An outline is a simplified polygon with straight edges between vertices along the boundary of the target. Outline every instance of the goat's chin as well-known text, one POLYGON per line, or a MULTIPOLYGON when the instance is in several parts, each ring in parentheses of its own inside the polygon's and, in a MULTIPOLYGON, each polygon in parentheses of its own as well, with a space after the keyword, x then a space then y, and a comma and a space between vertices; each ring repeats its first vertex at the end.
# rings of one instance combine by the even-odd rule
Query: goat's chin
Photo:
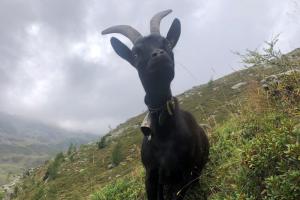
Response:
POLYGON ((146 83, 146 88, 151 88, 151 91, 156 91, 165 90, 162 88, 169 89, 170 87, 170 85, 174 77, 174 72, 172 71, 166 71, 162 72, 156 72, 147 74, 146 83))
POLYGON ((166 57, 158 59, 153 59, 149 61, 147 66, 147 70, 149 73, 153 73, 167 71, 172 71, 174 68, 174 62, 168 58, 166 57))
POLYGON ((172 82, 159 82, 161 81, 157 82, 148 87, 147 88, 145 91, 148 95, 157 97, 161 96, 165 96, 171 93, 170 90, 170 83, 172 82))

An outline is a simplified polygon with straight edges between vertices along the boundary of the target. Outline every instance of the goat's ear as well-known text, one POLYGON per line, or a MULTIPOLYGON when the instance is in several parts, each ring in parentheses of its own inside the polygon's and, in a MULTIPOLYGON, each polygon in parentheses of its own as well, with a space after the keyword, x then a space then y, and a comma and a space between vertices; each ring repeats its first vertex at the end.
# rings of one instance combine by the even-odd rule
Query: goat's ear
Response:
POLYGON ((181 25, 179 19, 175 18, 167 34, 167 35, 166 39, 171 43, 172 47, 173 49, 177 43, 180 36, 181 30, 181 25))
POLYGON ((115 52, 121 57, 126 60, 132 65, 133 65, 133 55, 131 50, 123 43, 118 39, 114 37, 112 37, 110 41, 111 41, 111 44, 115 52))

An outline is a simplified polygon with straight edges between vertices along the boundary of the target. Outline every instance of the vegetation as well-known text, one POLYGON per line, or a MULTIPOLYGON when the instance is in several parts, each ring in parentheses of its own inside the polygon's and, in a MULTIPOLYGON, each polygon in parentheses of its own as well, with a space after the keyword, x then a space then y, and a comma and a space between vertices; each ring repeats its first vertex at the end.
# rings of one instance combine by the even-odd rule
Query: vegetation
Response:
MULTIPOLYGON (((275 83, 271 82, 268 89, 265 91, 260 87, 259 83, 254 81, 248 84, 247 90, 244 101, 240 105, 227 121, 216 125, 210 135, 211 148, 210 161, 201 179, 201 190, 197 189, 201 194, 195 198, 195 196, 186 197, 185 199, 217 199, 300 199, 300 144, 299 121, 300 72, 294 72, 280 77, 280 82, 275 83)), ((132 189, 124 184, 127 179, 123 178, 111 183, 95 194, 100 199, 109 199, 117 195, 124 195, 125 199, 141 199, 141 197, 130 197, 125 194, 132 189)), ((281 68, 285 67, 284 71, 295 68, 285 58, 285 65, 282 65, 282 61, 270 62, 274 59, 281 59, 278 53, 274 53, 274 44, 269 42, 270 48, 264 50, 269 56, 251 53, 255 65, 268 64, 272 63, 281 68)), ((135 183, 134 190, 143 191, 143 185, 135 183)), ((212 88, 212 82, 207 87, 212 88)), ((136 180, 136 176, 130 178, 136 180)))
POLYGON ((100 141, 97 142, 98 148, 98 149, 102 149, 105 148, 106 144, 106 137, 104 136, 102 137, 101 137, 100 141))
POLYGON ((123 158, 122 153, 122 148, 120 143, 117 143, 114 147, 112 152, 111 161, 112 159, 112 164, 116 166, 121 162, 123 158))
POLYGON ((113 200, 134 199, 138 199, 140 200, 145 199, 144 183, 143 176, 144 178, 143 169, 139 168, 136 170, 128 176, 120 179, 118 179, 102 188, 99 192, 94 193, 91 198, 91 200, 113 200))
POLYGON ((67 154, 69 156, 76 151, 76 145, 72 143, 71 143, 68 149, 67 154))
MULTIPOLYGON (((200 179, 200 185, 195 185, 189 192, 185 200, 204 199, 211 199, 215 200, 232 199, 250 200, 259 199, 300 199, 300 110, 299 106, 300 90, 300 73, 295 70, 300 69, 300 49, 297 57, 282 55, 275 48, 276 41, 272 41, 262 53, 250 51, 243 58, 250 58, 247 62, 253 66, 216 80, 212 83, 196 87, 178 96, 181 107, 192 112, 196 117, 199 123, 204 123, 211 127, 207 129, 211 144, 210 155, 210 160, 200 179), (271 75, 276 75, 277 79, 261 82, 271 75), (240 88, 232 89, 233 86, 242 82, 246 82, 240 88), (261 86, 266 83, 268 87, 261 86)), ((53 180, 46 182, 40 181, 53 161, 40 168, 31 176, 25 178, 19 186, 21 188, 16 199, 31 199, 48 197, 46 199, 79 199, 108 200, 112 199, 145 200, 144 173, 140 160, 140 147, 142 136, 137 125, 143 120, 143 114, 131 119, 106 135, 105 148, 99 148, 99 144, 85 145, 73 154, 73 162, 67 159, 59 165, 60 174, 53 180), (112 168, 108 168, 109 164, 115 162, 120 164, 112 168)))
POLYGON ((64 156, 62 152, 61 152, 57 154, 53 162, 50 163, 47 170, 47 178, 50 180, 52 180, 56 178, 58 173, 59 168, 61 164, 64 160, 64 156))
POLYGON ((2 200, 4 197, 4 191, 0 190, 0 200, 2 200))

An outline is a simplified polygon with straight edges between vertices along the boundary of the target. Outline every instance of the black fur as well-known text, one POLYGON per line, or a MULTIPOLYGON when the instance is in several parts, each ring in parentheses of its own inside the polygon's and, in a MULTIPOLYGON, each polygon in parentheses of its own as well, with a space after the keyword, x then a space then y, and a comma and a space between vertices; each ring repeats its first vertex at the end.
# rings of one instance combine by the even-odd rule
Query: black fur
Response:
POLYGON ((141 81, 146 93, 145 98, 145 104, 148 106, 152 123, 151 128, 151 140, 147 134, 143 140, 141 155, 143 164, 146 170, 146 188, 148 200, 163 200, 167 196, 174 200, 183 199, 185 193, 190 183, 197 181, 205 164, 208 159, 209 149, 209 145, 207 137, 203 129, 199 127, 193 116, 188 112, 184 111, 179 108, 177 100, 172 100, 172 95, 170 85, 174 77, 174 58, 172 50, 177 43, 180 35, 181 28, 179 19, 175 19, 168 33, 166 39, 158 34, 154 34, 138 39, 131 50, 124 44, 116 38, 111 39, 112 46, 118 55, 127 61, 137 69, 141 81), (166 106, 169 101, 174 101, 175 106, 172 106, 172 112, 168 111, 166 106))

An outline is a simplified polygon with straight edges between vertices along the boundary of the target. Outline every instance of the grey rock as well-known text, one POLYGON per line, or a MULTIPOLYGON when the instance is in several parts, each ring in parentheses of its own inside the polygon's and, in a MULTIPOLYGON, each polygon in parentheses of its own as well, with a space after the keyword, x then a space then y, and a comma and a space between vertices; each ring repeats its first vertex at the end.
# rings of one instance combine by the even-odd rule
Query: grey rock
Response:
POLYGON ((234 90, 238 89, 242 86, 243 86, 247 84, 247 82, 242 82, 238 83, 232 86, 231 88, 234 90))
POLYGON ((107 168, 110 169, 114 168, 116 166, 112 163, 108 165, 107 168))

